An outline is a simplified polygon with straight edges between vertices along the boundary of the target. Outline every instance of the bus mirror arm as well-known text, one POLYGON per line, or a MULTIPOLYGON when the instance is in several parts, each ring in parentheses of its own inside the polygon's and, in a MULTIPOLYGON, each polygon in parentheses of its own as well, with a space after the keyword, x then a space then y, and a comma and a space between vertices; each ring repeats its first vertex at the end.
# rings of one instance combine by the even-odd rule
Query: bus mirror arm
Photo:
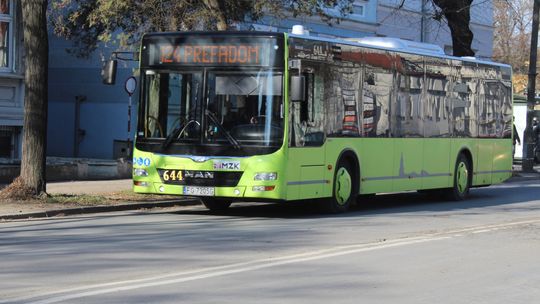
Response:
POLYGON ((305 101, 305 77, 303 76, 291 76, 290 89, 290 95, 291 101, 296 102, 300 102, 305 101))
POLYGON ((139 61, 139 52, 123 52, 117 51, 112 53, 111 59, 105 62, 102 68, 101 73, 102 79, 102 83, 106 85, 114 85, 116 80, 116 76, 117 70, 118 60, 127 61, 139 61))

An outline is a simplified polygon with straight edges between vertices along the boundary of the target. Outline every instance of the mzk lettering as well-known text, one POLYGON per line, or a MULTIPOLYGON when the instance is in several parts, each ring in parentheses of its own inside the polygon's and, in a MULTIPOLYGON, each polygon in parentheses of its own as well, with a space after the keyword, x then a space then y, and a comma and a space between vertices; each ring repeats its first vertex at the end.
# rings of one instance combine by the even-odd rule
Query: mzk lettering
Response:
POLYGON ((232 162, 214 162, 214 169, 219 170, 240 170, 240 162, 234 161, 232 162))

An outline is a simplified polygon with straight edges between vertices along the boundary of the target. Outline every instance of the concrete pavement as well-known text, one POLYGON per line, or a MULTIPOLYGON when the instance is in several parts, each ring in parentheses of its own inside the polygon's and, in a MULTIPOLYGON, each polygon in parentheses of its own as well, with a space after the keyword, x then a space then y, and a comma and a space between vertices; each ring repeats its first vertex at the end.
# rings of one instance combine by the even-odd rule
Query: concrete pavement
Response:
POLYGON ((47 184, 47 192, 51 194, 90 194, 88 195, 97 194, 101 194, 115 192, 128 191, 132 189, 132 179, 120 179, 118 180, 107 180, 85 181, 54 182, 47 184))
MULTIPOLYGON (((179 206, 187 206, 200 204, 199 199, 180 197, 177 199, 172 199, 169 195, 162 200, 144 201, 121 201, 116 203, 104 205, 98 205, 78 206, 35 202, 31 202, 27 204, 21 203, 0 202, 0 220, 7 220, 37 218, 81 214, 121 211, 156 208, 165 208, 179 206)), ((47 192, 50 194, 83 195, 98 196, 132 191, 132 179, 115 180, 77 181, 47 183, 47 192)), ((0 185, 0 189, 6 185, 0 185)))

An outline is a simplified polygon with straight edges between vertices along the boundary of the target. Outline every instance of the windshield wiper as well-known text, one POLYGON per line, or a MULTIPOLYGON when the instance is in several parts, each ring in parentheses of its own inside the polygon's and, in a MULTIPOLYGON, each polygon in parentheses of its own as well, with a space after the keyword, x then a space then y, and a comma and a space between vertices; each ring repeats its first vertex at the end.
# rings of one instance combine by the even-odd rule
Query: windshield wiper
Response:
POLYGON ((176 128, 166 137, 164 142, 162 143, 161 148, 163 150, 167 149, 169 147, 173 140, 179 136, 182 129, 182 127, 181 125, 176 128))
POLYGON ((200 125, 198 126, 202 125, 197 121, 195 120, 191 120, 186 123, 187 124, 181 125, 177 128, 174 129, 166 138, 162 145, 162 150, 166 149, 172 142, 175 138, 179 138, 184 132, 187 128, 189 126, 193 123, 200 125))
POLYGON ((240 149, 241 147, 240 143, 225 129, 219 121, 214 115, 214 114, 207 109, 205 109, 205 115, 207 115, 212 121, 223 133, 228 140, 233 146, 236 149, 240 149))

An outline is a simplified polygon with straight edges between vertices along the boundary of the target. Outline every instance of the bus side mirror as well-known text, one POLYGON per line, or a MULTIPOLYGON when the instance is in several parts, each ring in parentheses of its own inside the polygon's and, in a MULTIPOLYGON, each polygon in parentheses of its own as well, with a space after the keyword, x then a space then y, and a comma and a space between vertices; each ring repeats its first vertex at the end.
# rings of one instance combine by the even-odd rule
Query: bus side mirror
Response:
POLYGON ((303 76, 291 76, 290 87, 290 95, 291 101, 295 102, 296 101, 305 101, 306 98, 305 93, 305 77, 303 76))
POLYGON ((102 83, 106 85, 114 85, 116 80, 117 64, 117 60, 110 60, 105 63, 105 64, 102 69, 101 73, 102 79, 102 83))

